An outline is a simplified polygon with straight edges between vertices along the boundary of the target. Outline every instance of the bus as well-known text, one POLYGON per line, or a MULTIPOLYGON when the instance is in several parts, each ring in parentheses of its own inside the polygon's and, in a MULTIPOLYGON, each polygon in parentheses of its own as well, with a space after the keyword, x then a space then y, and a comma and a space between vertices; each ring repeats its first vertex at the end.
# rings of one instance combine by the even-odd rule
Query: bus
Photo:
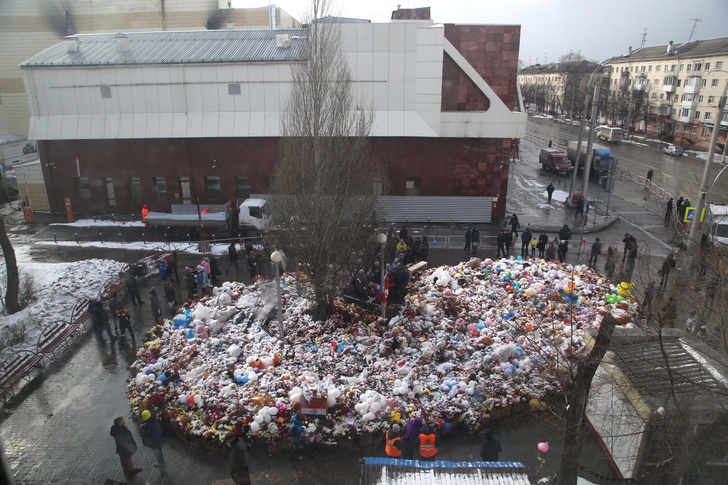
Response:
POLYGON ((602 125, 597 128, 597 138, 612 143, 619 143, 623 138, 623 130, 618 127, 614 127, 607 125, 602 125))

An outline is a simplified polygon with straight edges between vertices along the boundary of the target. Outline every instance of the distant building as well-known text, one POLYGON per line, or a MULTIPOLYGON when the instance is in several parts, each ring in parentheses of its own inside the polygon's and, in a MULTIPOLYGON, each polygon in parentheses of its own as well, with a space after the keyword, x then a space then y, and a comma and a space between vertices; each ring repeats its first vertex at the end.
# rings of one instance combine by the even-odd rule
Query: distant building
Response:
MULTIPOLYGON (((629 98, 641 100, 642 108, 633 106, 632 118, 638 130, 646 130, 666 138, 674 138, 674 142, 688 146, 694 144, 706 147, 718 117, 718 102, 725 89, 728 78, 728 37, 678 44, 670 43, 666 45, 630 50, 627 54, 610 59, 606 64, 611 74, 610 87, 610 96, 622 92, 629 98)), ((720 140, 725 144, 725 131, 728 127, 728 116, 724 114, 719 121, 721 128, 720 140)))
MULTIPOLYGON (((306 29, 268 29, 75 35, 23 62, 21 68, 31 102, 30 139, 37 139, 51 212, 63 211, 64 198, 70 198, 74 212, 137 211, 146 202, 152 210, 167 211, 172 203, 213 203, 265 193, 275 171, 281 118, 291 86, 291 66, 304 60, 306 29)), ((511 143, 525 134, 526 118, 516 87, 520 26, 505 26, 436 24, 428 20, 398 20, 384 24, 349 22, 340 24, 343 49, 352 71, 354 92, 372 101, 374 112, 371 153, 384 165, 392 196, 400 207, 438 215, 455 213, 475 221, 505 214, 511 143), (477 205, 477 213, 463 213, 464 196, 477 205)))
MULTIPOLYGON (((568 62, 544 64, 538 64, 526 67, 519 71, 518 78, 525 104, 535 104, 537 112, 570 117, 580 117, 583 112, 583 103, 586 85, 590 76, 596 69, 598 64, 588 61, 568 62)), ((602 68, 596 71, 601 72, 602 68)))

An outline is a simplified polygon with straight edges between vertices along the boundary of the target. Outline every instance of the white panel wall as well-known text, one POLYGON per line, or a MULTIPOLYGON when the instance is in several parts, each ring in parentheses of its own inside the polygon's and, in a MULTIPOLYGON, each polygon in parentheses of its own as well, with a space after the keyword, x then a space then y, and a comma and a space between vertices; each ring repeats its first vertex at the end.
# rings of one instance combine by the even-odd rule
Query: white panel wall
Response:
MULTIPOLYGON (((27 70, 25 80, 34 93, 32 109, 37 111, 31 123, 31 137, 36 139, 279 136, 281 115, 291 90, 291 64, 275 63, 249 63, 245 64, 194 64, 184 65, 85 67, 27 70), (227 94, 230 83, 240 84, 240 95, 227 94), (102 100, 100 89, 103 85, 111 88, 111 98, 102 100)), ((352 71, 354 96, 367 101, 374 109, 373 136, 452 137, 521 137, 525 132, 525 117, 515 113, 440 113, 444 43, 444 26, 425 22, 395 22, 386 24, 341 24, 342 48, 352 71)))

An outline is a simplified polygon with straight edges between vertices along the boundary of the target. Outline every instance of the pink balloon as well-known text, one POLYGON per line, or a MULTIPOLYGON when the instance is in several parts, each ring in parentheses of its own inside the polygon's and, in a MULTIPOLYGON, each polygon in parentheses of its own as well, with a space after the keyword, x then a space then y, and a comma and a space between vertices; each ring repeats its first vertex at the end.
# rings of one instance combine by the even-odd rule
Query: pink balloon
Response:
POLYGON ((539 451, 544 452, 548 452, 549 448, 549 444, 545 442, 539 442, 537 446, 539 451))

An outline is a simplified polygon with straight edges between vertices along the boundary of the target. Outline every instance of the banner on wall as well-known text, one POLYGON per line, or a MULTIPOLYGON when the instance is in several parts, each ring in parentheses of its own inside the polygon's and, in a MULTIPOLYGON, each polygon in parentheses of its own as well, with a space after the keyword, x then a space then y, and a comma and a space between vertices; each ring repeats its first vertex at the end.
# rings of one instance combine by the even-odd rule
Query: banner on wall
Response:
POLYGON ((34 141, 27 140, 19 142, 9 143, 2 146, 3 157, 4 157, 6 164, 15 165, 39 159, 37 143, 34 141))

